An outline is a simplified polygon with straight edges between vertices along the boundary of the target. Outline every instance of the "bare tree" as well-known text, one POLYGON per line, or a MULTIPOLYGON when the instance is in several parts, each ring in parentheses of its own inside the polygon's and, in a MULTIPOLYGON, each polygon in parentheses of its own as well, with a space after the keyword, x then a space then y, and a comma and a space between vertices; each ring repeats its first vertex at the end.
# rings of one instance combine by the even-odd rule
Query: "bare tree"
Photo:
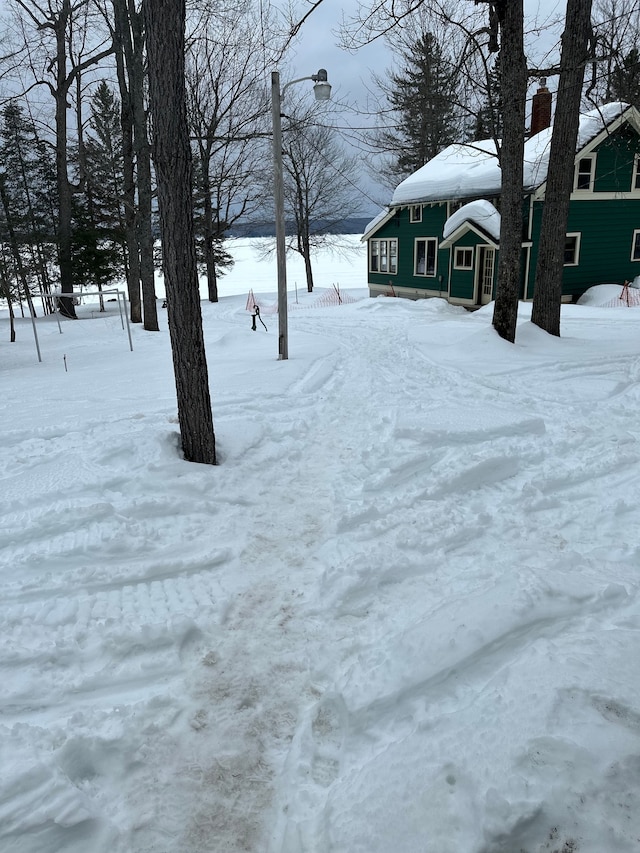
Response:
MULTIPOLYGON (((113 52, 112 43, 88 44, 89 14, 92 8, 92 0, 50 0, 46 5, 33 0, 10 0, 10 6, 17 16, 17 23, 22 39, 20 47, 20 65, 29 78, 25 89, 43 85, 47 87, 55 102, 55 136, 58 207, 57 237, 61 290, 65 294, 72 294, 74 282, 72 247, 72 195, 77 189, 70 176, 68 146, 68 108, 72 90, 85 70, 97 65, 113 52)), ((70 317, 76 317, 72 299, 65 297, 60 300, 62 313, 70 317)))
POLYGON ((640 0, 596 0, 593 9, 593 28, 594 56, 591 61, 586 94, 589 102, 595 105, 617 99, 632 102, 637 99, 640 88, 640 57, 638 53, 638 43, 640 39, 640 0))
POLYGON ((561 68, 545 190, 534 291, 532 322, 550 334, 560 336, 560 315, 566 227, 574 176, 574 164, 579 124, 580 106, 585 69, 589 56, 591 0, 568 0, 564 33, 562 37, 561 68))
POLYGON ((134 218, 139 256, 139 271, 142 293, 144 329, 157 332, 158 324, 154 277, 152 216, 152 199, 153 193, 151 167, 151 152, 147 129, 147 114, 145 102, 145 74, 144 63, 145 35, 142 9, 132 0, 112 0, 119 53, 118 77, 122 100, 126 107, 124 132, 128 136, 132 131, 137 203, 134 218))
POLYGON ((359 202, 359 192, 351 177, 357 172, 357 160, 346 153, 337 140, 335 132, 330 126, 313 121, 313 111, 301 120, 295 119, 285 133, 284 156, 284 171, 285 197, 290 215, 295 226, 294 236, 289 242, 289 247, 300 254, 304 260, 306 281, 308 293, 313 291, 312 253, 324 245, 335 244, 336 238, 332 230, 341 220, 354 213, 359 202))
POLYGON ((185 74, 185 0, 144 0, 143 8, 147 37, 150 101, 153 124, 153 150, 157 179, 169 328, 172 348, 182 446, 187 461, 216 464, 216 450, 201 313, 193 223, 191 154, 186 109, 185 74))
POLYGON ((500 245, 496 296, 493 319, 493 326, 501 337, 511 342, 515 341, 520 284, 523 230, 523 174, 524 142, 527 71, 524 50, 524 19, 523 0, 508 0, 494 6, 498 21, 493 26, 500 25, 501 39, 499 58, 500 82, 503 104, 502 112, 503 136, 500 154, 502 181, 500 204, 501 210, 500 245))
POLYGON ((113 31, 117 76, 121 102, 120 120, 122 137, 123 179, 124 228, 127 250, 127 260, 126 271, 131 317, 133 323, 142 323, 141 277, 140 253, 136 226, 137 216, 134 143, 134 113, 132 96, 127 69, 127 58, 131 53, 128 11, 125 0, 113 0, 113 31), (125 53, 125 41, 128 46, 125 53))
POLYGON ((265 125, 268 113, 264 87, 265 67, 268 57, 264 55, 262 36, 254 18, 253 9, 241 6, 227 12, 223 18, 206 8, 197 21, 187 58, 188 115, 197 156, 195 182, 200 211, 199 235, 207 275, 209 298, 213 303, 218 300, 217 271, 221 241, 226 231, 235 222, 256 212, 262 201, 258 177, 264 165, 263 139, 267 129, 265 125))

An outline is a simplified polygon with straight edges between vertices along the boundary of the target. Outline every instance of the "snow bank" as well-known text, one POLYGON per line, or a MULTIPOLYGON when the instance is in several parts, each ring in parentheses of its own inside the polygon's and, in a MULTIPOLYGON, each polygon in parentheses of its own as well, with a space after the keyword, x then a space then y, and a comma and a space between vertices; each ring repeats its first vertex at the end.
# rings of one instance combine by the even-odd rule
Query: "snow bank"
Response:
MULTIPOLYGON (((323 293, 289 290, 289 361, 277 361, 277 318, 253 333, 246 305, 249 286, 258 283, 267 304, 276 267, 236 241, 237 267, 220 285, 229 294, 202 307, 220 466, 186 464, 181 458, 166 311, 158 334, 134 327, 131 353, 114 304, 102 315, 84 302, 77 322, 38 320, 43 362, 38 365, 28 320, 17 319, 17 343, 9 344, 6 312, 0 315, 3 393, 0 452, 0 853, 237 853, 543 853, 637 853, 640 830, 640 590, 638 582, 640 484, 638 314, 584 305, 562 307, 562 338, 547 335, 530 323, 530 305, 522 305, 515 346, 496 336, 489 307, 471 314, 442 300, 369 299, 361 256, 353 260, 354 302, 327 305, 323 293)), ((348 273, 327 255, 316 273, 327 289, 348 273)))

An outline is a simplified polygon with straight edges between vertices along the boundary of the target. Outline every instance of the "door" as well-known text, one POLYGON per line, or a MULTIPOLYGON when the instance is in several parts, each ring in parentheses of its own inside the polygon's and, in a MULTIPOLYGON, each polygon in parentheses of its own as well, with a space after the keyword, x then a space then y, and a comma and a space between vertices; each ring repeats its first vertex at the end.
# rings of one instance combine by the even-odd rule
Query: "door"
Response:
POLYGON ((493 291, 495 264, 495 249, 487 246, 480 246, 478 254, 478 280, 480 303, 484 305, 492 301, 493 297, 493 291))

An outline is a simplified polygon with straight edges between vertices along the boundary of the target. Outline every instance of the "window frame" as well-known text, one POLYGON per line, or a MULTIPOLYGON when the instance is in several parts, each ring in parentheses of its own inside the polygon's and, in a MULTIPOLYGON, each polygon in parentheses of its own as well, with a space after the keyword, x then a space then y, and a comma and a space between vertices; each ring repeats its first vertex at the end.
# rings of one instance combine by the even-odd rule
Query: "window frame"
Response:
POLYGON ((574 192, 593 192, 594 188, 595 175, 596 155, 592 154, 579 158, 575 165, 574 184, 574 192), (588 173, 580 170, 580 164, 587 161, 588 161, 590 165, 588 175, 588 186, 579 186, 580 175, 584 176, 588 173))
POLYGON ((398 238, 377 238, 369 240, 369 272, 374 273, 397 275, 398 266, 398 238), (374 265, 374 258, 377 260, 374 265))
POLYGON ((631 262, 640 262, 640 229, 634 229, 632 237, 631 252, 631 262))
POLYGON ((579 266, 581 242, 581 232, 569 232, 565 234, 565 245, 563 267, 574 267, 579 266), (573 260, 569 262, 566 261, 567 247, 567 243, 570 238, 574 238, 575 240, 573 256, 573 260))
POLYGON ((636 153, 634 157, 633 174, 632 172, 631 192, 640 191, 640 153, 636 153))
POLYGON ((421 237, 414 240, 414 276, 422 278, 436 278, 437 274, 438 256, 439 243, 437 237, 421 237), (424 272, 419 272, 419 258, 418 243, 425 243, 424 260, 424 272), (427 272, 427 262, 429 255, 429 244, 433 244, 433 272, 427 272))
POLYGON ((454 257, 453 268, 457 270, 462 270, 471 271, 474 267, 474 251, 473 247, 454 247, 454 257), (470 252, 470 263, 468 264, 464 263, 464 261, 459 261, 459 254, 465 254, 470 252))
POLYGON ((422 205, 410 205, 409 212, 409 220, 411 224, 418 223, 422 223, 423 213, 423 209, 422 205))

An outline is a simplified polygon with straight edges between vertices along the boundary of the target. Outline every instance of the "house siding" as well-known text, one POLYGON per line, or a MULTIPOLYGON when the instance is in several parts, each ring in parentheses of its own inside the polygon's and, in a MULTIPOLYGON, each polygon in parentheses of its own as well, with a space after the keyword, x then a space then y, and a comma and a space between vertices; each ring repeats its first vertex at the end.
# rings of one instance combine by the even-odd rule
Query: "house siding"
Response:
POLYGON ((477 247, 487 242, 473 231, 466 231, 455 243, 451 250, 452 263, 451 270, 450 290, 449 295, 451 300, 472 304, 476 302, 475 286, 478 252, 477 247), (455 248, 473 248, 473 253, 474 266, 472 270, 461 270, 453 268, 453 258, 455 258, 455 248))
POLYGON ((375 286, 379 292, 392 292, 398 288, 407 288, 417 291, 416 296, 427 295, 446 295, 449 263, 449 250, 437 248, 436 276, 414 275, 414 256, 416 239, 436 238, 440 246, 444 224, 447 218, 447 204, 425 205, 422 210, 422 222, 410 222, 410 211, 408 207, 398 209, 393 217, 376 230, 373 239, 387 239, 394 238, 398 240, 398 269, 396 274, 368 272, 368 281, 370 286, 375 286))
POLYGON ((638 136, 628 125, 624 125, 602 142, 596 150, 596 168, 594 186, 594 193, 629 193, 631 189, 631 184, 633 172, 634 158, 638 148, 638 136))
MULTIPOLYGON (((562 298, 576 300, 590 287, 603 283, 622 283, 640 275, 640 260, 632 261, 634 232, 640 232, 640 189, 633 189, 636 159, 640 154, 640 136, 637 131, 639 124, 636 112, 632 111, 630 120, 623 119, 610 133, 601 133, 577 153, 576 160, 591 158, 595 159, 592 186, 572 192, 566 233, 579 235, 578 264, 563 267, 562 298)), ((368 272, 371 295, 387 292, 414 298, 439 295, 457 303, 472 306, 482 299, 478 282, 480 253, 478 247, 485 242, 474 226, 458 234, 455 243, 442 248, 444 226, 451 208, 450 203, 429 201, 422 206, 422 222, 411 222, 409 206, 401 207, 367 237, 375 239, 396 238, 398 242, 398 266, 396 274, 368 272), (416 239, 434 238, 438 241, 437 264, 434 276, 414 275, 416 239), (474 270, 457 270, 452 266, 456 247, 474 248, 474 270)), ((533 299, 544 192, 544 184, 531 195, 524 193, 523 261, 520 298, 533 299)), ((457 199, 458 206, 476 197, 457 199)), ((499 208, 500 200, 490 199, 499 208)), ((497 253, 495 271, 499 265, 497 253)))
MULTIPOLYGON (((573 201, 570 207, 567 229, 567 233, 577 233, 581 234, 578 266, 564 266, 562 289, 563 295, 576 299, 592 286, 604 283, 623 283, 625 279, 630 280, 640 273, 640 262, 630 261, 634 229, 640 228, 640 201, 633 199, 617 199, 573 201)), ((535 202, 533 213, 533 242, 527 297, 532 299, 538 251, 538 242, 543 203, 535 202)))

